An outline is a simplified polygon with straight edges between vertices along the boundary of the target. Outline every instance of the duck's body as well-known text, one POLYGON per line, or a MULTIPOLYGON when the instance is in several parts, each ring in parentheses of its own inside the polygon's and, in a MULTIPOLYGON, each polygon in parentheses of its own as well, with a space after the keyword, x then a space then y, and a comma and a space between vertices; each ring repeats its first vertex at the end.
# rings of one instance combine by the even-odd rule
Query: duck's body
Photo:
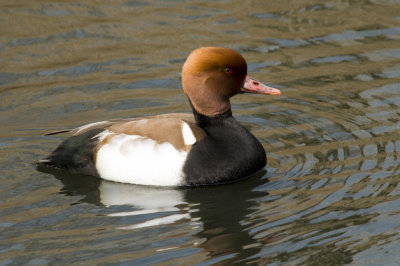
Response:
POLYGON ((171 114, 131 119, 97 122, 71 130, 72 136, 59 145, 57 149, 39 163, 50 165, 75 173, 90 175, 117 182, 147 185, 166 186, 191 186, 229 183, 246 177, 264 167, 266 163, 265 151, 259 141, 246 129, 232 117, 229 100, 232 95, 242 92, 242 86, 249 92, 279 95, 279 90, 267 87, 247 77, 247 69, 244 59, 237 53, 227 48, 201 48, 193 52, 184 65, 182 78, 184 89, 190 100, 194 114, 171 114))

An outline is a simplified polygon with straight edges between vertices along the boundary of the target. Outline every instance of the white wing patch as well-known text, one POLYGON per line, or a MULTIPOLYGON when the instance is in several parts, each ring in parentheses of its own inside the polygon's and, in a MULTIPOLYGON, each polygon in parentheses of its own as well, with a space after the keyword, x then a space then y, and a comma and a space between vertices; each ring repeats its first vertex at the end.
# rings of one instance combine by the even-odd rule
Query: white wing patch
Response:
POLYGON ((104 179, 117 182, 146 185, 165 186, 177 186, 183 183, 183 176, 182 169, 188 152, 176 150, 170 143, 165 142, 160 144, 153 140, 136 135, 116 134, 107 130, 97 135, 100 141, 108 137, 103 145, 97 150, 96 161, 96 167, 100 176, 104 179))
POLYGON ((190 127, 186 122, 182 121, 182 134, 185 145, 193 145, 197 140, 193 133, 193 132, 190 127))

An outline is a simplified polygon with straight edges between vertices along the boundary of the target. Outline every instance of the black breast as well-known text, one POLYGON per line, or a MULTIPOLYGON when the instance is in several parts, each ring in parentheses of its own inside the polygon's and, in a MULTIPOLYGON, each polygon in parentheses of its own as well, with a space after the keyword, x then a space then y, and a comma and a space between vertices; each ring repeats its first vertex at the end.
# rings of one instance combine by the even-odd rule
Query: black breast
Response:
POLYGON ((187 185, 208 185, 225 183, 229 183, 246 177, 258 171, 266 165, 266 154, 260 142, 245 128, 232 117, 231 110, 219 116, 211 118, 199 114, 195 114, 197 124, 209 135, 194 145, 189 153, 183 169, 187 185))

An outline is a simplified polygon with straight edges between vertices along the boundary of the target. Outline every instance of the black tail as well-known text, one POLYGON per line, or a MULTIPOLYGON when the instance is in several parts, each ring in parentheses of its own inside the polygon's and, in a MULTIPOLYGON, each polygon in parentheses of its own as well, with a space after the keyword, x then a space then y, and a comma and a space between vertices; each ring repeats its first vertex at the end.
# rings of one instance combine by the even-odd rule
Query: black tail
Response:
POLYGON ((73 136, 65 140, 47 157, 36 162, 38 164, 42 164, 66 170, 72 173, 74 173, 94 176, 98 177, 99 175, 96 169, 94 159, 94 151, 99 139, 94 137, 105 129, 97 128, 76 136, 73 136))

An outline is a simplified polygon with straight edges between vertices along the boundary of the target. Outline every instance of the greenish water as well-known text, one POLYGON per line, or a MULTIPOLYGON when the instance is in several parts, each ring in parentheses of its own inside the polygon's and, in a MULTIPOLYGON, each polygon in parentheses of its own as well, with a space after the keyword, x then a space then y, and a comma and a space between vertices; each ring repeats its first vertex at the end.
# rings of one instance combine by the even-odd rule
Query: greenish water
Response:
POLYGON ((0 265, 122 265, 173 264, 228 265, 232 263, 258 265, 399 265, 400 257, 400 64, 400 1, 206 1, 153 0, 131 1, 7 1, 0 2, 0 265), (259 80, 282 89, 282 96, 239 95, 232 102, 234 116, 260 139, 268 155, 268 164, 264 171, 245 181, 224 186, 179 190, 118 184, 61 172, 39 173, 31 163, 49 153, 65 137, 60 135, 44 137, 44 133, 106 119, 191 111, 180 85, 180 68, 191 50, 202 46, 226 46, 241 52, 248 62, 249 73, 259 80))

